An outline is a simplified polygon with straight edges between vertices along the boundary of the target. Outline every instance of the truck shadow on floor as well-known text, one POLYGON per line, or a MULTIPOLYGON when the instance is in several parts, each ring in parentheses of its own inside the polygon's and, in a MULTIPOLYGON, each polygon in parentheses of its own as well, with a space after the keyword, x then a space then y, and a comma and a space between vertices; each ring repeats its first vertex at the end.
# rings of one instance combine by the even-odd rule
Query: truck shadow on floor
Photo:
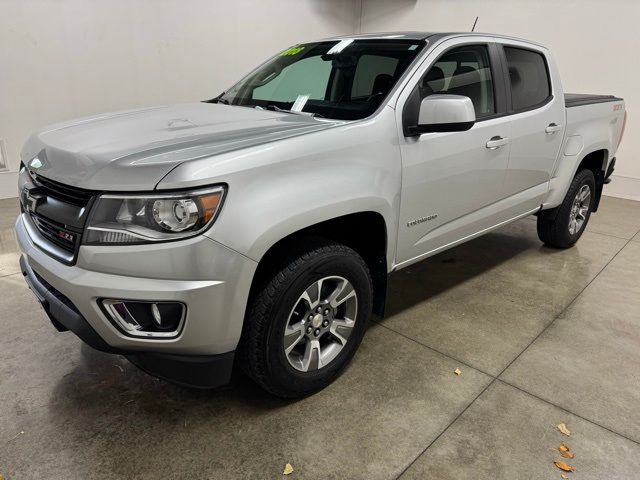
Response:
MULTIPOLYGON (((277 399, 265 393, 239 372, 235 372, 230 386, 214 390, 197 390, 176 386, 143 373, 121 356, 111 355, 96 351, 74 338, 73 347, 78 349, 75 370, 61 378, 55 390, 54 398, 64 398, 64 403, 52 403, 62 409, 63 417, 77 414, 79 409, 100 410, 107 408, 133 410, 159 420, 178 411, 184 414, 191 409, 200 410, 204 406, 236 404, 234 408, 243 408, 257 413, 283 407, 295 402, 277 399)), ((542 253, 553 255, 555 251, 542 246, 535 234, 535 223, 527 219, 479 238, 402 270, 390 277, 385 318, 393 317, 417 305, 426 303, 450 290, 502 267, 520 255, 538 256, 542 253)))
POLYGON ((415 306, 426 302, 477 277, 486 275, 524 253, 543 253, 552 254, 559 251, 544 247, 537 237, 535 223, 528 218, 455 247, 394 273, 389 277, 385 313, 385 319, 397 315, 415 306))

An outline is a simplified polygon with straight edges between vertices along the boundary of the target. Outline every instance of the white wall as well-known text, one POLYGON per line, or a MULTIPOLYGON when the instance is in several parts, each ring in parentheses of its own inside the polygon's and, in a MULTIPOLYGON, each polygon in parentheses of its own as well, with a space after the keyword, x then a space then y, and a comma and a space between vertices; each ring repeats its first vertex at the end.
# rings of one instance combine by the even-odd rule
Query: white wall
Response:
POLYGON ((625 98, 629 114, 629 118, 623 143, 617 155, 617 178, 605 189, 605 193, 640 199, 640 88, 637 83, 640 76, 640 29, 638 25, 640 18, 640 0, 534 0, 362 0, 361 32, 401 30, 446 31, 470 31, 476 16, 480 16, 476 31, 506 34, 536 40, 544 44, 554 52, 560 69, 565 90, 569 92, 614 94, 625 98))
POLYGON ((46 124, 89 114, 148 105, 199 100, 215 96, 262 60, 286 47, 301 41, 354 32, 359 20, 359 5, 352 0, 8 0, 0 0, 0 139, 5 141, 10 173, 0 173, 0 197, 15 196, 16 174, 21 146, 32 131, 46 124))
POLYGON ((640 28, 636 25, 640 15, 640 0, 611 0, 605 3, 591 0, 277 0, 0 0, 0 140, 5 140, 10 173, 0 173, 0 196, 15 196, 15 175, 20 147, 32 130, 53 122, 89 114, 148 105, 199 100, 215 95, 260 61, 280 49, 300 41, 357 31, 422 30, 469 30, 476 15, 480 16, 477 30, 515 35, 540 41, 555 51, 566 91, 614 94, 625 97, 630 115, 623 145, 618 153, 618 179, 606 188, 606 193, 640 198, 640 136, 636 134, 640 119, 640 90, 635 84, 640 75, 640 28))

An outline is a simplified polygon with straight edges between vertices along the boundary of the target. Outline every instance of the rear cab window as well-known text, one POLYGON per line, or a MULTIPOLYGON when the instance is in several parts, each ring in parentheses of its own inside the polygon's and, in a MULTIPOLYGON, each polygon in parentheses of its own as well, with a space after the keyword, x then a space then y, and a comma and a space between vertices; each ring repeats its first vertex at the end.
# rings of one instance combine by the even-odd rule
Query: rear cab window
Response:
POLYGON ((543 54, 532 50, 508 46, 503 46, 508 69, 511 93, 512 110, 516 112, 537 108, 545 104, 551 97, 550 77, 547 63, 543 54))

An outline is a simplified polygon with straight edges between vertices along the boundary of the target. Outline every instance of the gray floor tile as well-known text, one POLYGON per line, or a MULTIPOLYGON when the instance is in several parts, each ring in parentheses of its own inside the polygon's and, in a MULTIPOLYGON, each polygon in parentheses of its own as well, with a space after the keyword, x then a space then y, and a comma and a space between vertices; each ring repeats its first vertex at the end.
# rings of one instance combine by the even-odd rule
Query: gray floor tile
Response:
POLYGON ((17 198, 9 198, 7 199, 0 199, 0 230, 3 230, 13 228, 17 216, 18 216, 20 208, 19 206, 19 202, 17 198))
POLYGON ((640 442, 640 243, 630 242, 560 318, 531 345, 502 376, 506 381, 640 442))
POLYGON ((20 272, 18 249, 16 243, 13 229, 8 230, 0 230, 0 277, 13 274, 20 272))
POLYGON ((636 235, 640 229, 640 202, 619 198, 603 196, 597 213, 592 215, 587 226, 587 231, 599 232, 624 238, 629 239, 636 235))
POLYGON ((295 402, 284 402, 268 397, 242 377, 228 391, 200 392, 178 388, 147 376, 121 358, 90 350, 70 334, 58 334, 53 330, 23 284, 20 274, 0 279, 5 296, 2 302, 7 316, 2 321, 9 335, 0 337, 0 440, 1 472, 9 478, 59 478, 70 479, 119 478, 187 478, 191 479, 280 478, 285 463, 293 463, 297 478, 348 479, 393 479, 483 390, 491 378, 466 367, 458 378, 453 372, 459 364, 379 326, 371 328, 351 366, 332 386, 309 398, 295 402), (26 433, 5 444, 21 430, 26 433))
POLYGON ((624 245, 625 240, 587 232, 574 248, 562 251, 543 247, 537 237, 535 222, 523 220, 401 271, 391 277, 388 298, 388 314, 383 324, 396 331, 493 375, 500 373, 569 303, 624 245))
POLYGON ((0 202, 0 277, 16 273, 20 271, 19 262, 19 257, 17 245, 15 239, 14 226, 15 220, 19 212, 18 204, 16 199, 2 199, 0 202))
POLYGON ((632 442, 500 382, 495 382, 408 470, 400 479, 458 480, 462 479, 485 480, 519 480, 560 479, 561 471, 553 464, 553 460, 564 460, 577 469, 568 477, 583 480, 601 480, 606 479, 629 480, 636 479, 640 470, 640 446, 632 442), (557 448, 562 441, 576 454, 573 460, 560 458, 557 448), (565 422, 572 432, 570 438, 557 431, 557 424, 565 422))
MULTIPOLYGON (((297 402, 283 402, 267 396, 241 376, 226 391, 200 392, 178 388, 141 373, 121 357, 95 352, 69 333, 57 334, 18 274, 0 278, 0 323, 5 328, 0 336, 0 472, 7 478, 89 479, 102 478, 188 478, 193 479, 280 478, 285 462, 293 463, 296 473, 290 478, 393 479, 482 391, 491 378, 379 326, 371 329, 351 366, 334 385, 314 396, 297 402), (456 378, 452 370, 461 366, 464 374, 456 378)), ((631 238, 640 212, 640 203, 606 198, 578 247, 562 252, 543 248, 537 240, 533 216, 392 276, 389 295, 389 317, 383 325, 496 375, 569 303, 626 242, 615 237, 631 238)), ((509 369, 505 378, 551 401, 635 439, 639 415, 629 407, 640 403, 638 356, 638 285, 639 243, 632 242, 593 283, 565 314, 509 369), (559 337, 548 346, 548 333, 559 337)), ((635 478, 639 469, 637 445, 501 383, 496 383, 447 430, 407 473, 407 478, 560 478, 552 463, 558 442, 564 440, 577 452, 575 478, 635 478), (575 433, 568 439, 557 434, 555 424, 565 420, 575 433)), ((12 228, 19 207, 16 199, 0 200, 0 275, 19 271, 12 228)))

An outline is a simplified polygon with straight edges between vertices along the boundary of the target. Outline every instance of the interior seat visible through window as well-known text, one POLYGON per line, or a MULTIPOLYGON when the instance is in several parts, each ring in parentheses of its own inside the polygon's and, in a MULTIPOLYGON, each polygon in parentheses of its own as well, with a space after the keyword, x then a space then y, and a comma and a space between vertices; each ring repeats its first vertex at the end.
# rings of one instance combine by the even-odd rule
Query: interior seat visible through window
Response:
POLYGON ((515 111, 523 110, 540 106, 551 97, 551 87, 549 79, 548 68, 543 55, 538 52, 512 47, 505 47, 504 49, 507 62, 511 85, 512 105, 515 111))
POLYGON ((474 67, 470 66, 460 66, 454 73, 449 85, 448 93, 457 95, 461 95, 469 97, 475 106, 480 105, 481 99, 482 88, 480 75, 474 67))
POLYGON ((478 119, 495 113, 495 109, 492 76, 490 67, 488 49, 486 45, 470 45, 456 48, 444 54, 427 72, 420 85, 420 95, 421 99, 433 93, 462 95, 471 98, 478 119))
POLYGON ((445 75, 442 69, 437 66, 433 66, 427 73, 424 78, 422 84, 422 91, 423 93, 422 98, 432 94, 439 93, 443 91, 445 87, 445 75))
POLYGON ((388 74, 383 73, 377 75, 374 81, 372 90, 371 95, 386 95, 391 89, 395 82, 393 76, 388 74))

